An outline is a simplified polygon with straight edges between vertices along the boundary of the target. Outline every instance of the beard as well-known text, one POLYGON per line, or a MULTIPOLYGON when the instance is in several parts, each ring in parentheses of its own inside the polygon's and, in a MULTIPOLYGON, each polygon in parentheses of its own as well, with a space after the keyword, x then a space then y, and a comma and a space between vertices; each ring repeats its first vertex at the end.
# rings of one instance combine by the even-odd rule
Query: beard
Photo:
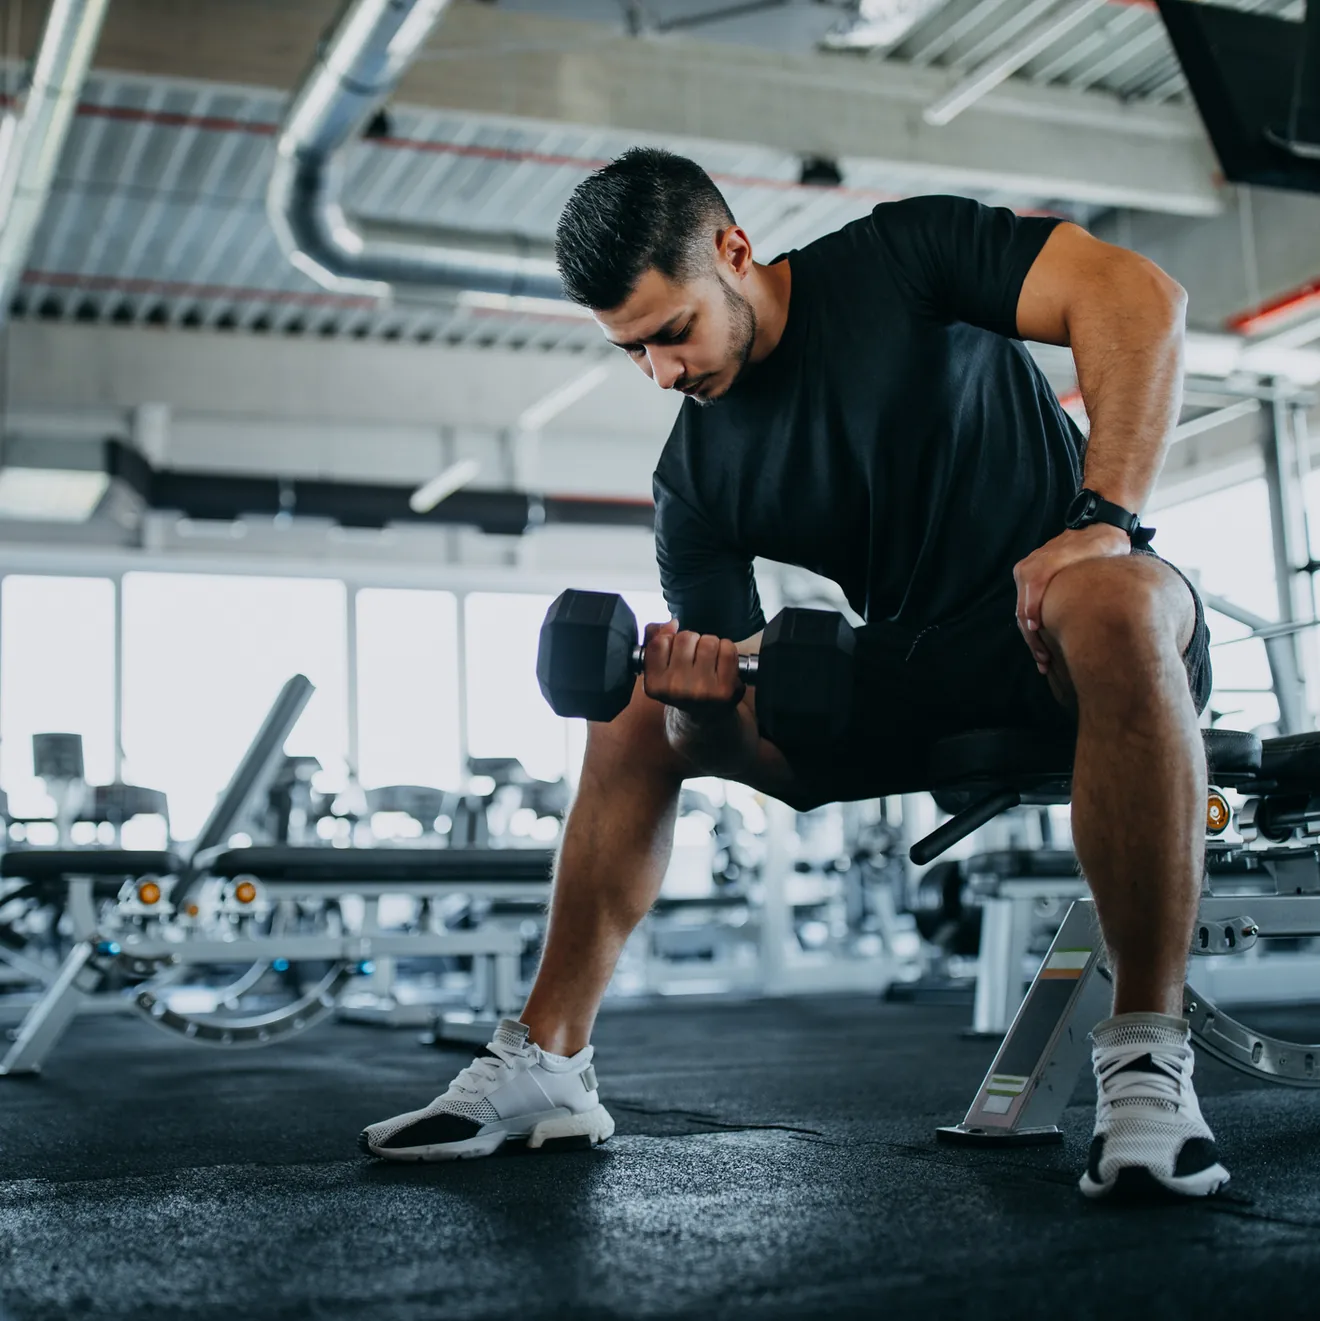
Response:
POLYGON ((701 397, 693 396, 694 402, 703 407, 713 403, 730 389, 742 374, 750 359, 757 331, 757 320, 754 307, 737 290, 721 280, 721 286, 729 316, 729 335, 726 350, 726 361, 734 367, 729 383, 718 394, 701 397))

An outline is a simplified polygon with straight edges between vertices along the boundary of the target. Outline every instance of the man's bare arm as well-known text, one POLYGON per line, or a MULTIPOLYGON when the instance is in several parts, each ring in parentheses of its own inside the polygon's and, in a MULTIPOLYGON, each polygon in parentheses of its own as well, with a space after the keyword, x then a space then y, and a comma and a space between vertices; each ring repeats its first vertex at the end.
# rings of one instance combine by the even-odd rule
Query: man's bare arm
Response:
MULTIPOLYGON (((1027 275, 1017 303, 1017 328, 1022 337, 1071 347, 1090 425, 1083 484, 1128 511, 1139 513, 1153 491, 1180 410, 1186 294, 1179 285, 1146 258, 1096 240, 1075 225, 1062 224, 1053 231, 1027 275)), ((1041 603, 1052 578, 1068 565, 1092 558, 1126 555, 1132 550, 1127 534, 1118 528, 1099 524, 1063 532, 1015 565, 1018 625, 1041 673, 1048 672, 1052 657, 1039 636, 1041 603)))
POLYGON ((1021 337, 1071 347, 1091 429, 1085 465, 1085 484, 1109 500, 1137 513, 1149 498, 1164 459, 1181 404, 1186 294, 1180 285, 1145 257, 1097 240, 1075 225, 1063 223, 1054 230, 1025 279, 1016 312, 1021 337))

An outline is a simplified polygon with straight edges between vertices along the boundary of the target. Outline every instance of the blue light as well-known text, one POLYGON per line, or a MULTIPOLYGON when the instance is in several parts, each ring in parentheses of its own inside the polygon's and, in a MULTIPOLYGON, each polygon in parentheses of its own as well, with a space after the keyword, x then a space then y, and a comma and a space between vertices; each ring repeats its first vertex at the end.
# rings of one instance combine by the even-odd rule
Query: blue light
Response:
POLYGON ((277 972, 282 973, 288 971, 291 965, 289 960, 284 958, 278 958, 272 961, 272 968, 277 972))
POLYGON ((368 960, 361 962, 358 966, 358 972, 362 975, 371 975, 375 970, 375 965, 373 961, 368 960))

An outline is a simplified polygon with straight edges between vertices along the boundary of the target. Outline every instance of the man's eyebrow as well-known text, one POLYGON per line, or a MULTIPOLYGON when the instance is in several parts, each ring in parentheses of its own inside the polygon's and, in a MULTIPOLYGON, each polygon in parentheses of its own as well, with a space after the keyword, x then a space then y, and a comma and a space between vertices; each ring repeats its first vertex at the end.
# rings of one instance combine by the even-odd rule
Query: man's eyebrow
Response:
POLYGON ((607 338, 609 343, 620 348, 628 348, 638 344, 644 344, 657 341, 671 336, 686 316, 686 312, 680 312, 652 333, 639 339, 627 341, 618 341, 607 338))

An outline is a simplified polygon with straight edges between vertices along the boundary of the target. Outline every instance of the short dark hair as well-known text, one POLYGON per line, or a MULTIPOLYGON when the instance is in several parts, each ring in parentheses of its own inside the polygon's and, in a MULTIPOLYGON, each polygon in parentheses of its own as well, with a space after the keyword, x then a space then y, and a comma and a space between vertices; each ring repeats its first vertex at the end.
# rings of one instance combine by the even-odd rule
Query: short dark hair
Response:
POLYGON ((556 259, 568 299, 598 311, 618 307, 631 295, 644 271, 652 269, 681 284, 704 272, 711 264, 711 239, 718 228, 736 223, 726 201, 707 173, 693 161, 661 149, 637 147, 630 150, 592 174, 575 189, 558 222, 555 241, 556 259))

